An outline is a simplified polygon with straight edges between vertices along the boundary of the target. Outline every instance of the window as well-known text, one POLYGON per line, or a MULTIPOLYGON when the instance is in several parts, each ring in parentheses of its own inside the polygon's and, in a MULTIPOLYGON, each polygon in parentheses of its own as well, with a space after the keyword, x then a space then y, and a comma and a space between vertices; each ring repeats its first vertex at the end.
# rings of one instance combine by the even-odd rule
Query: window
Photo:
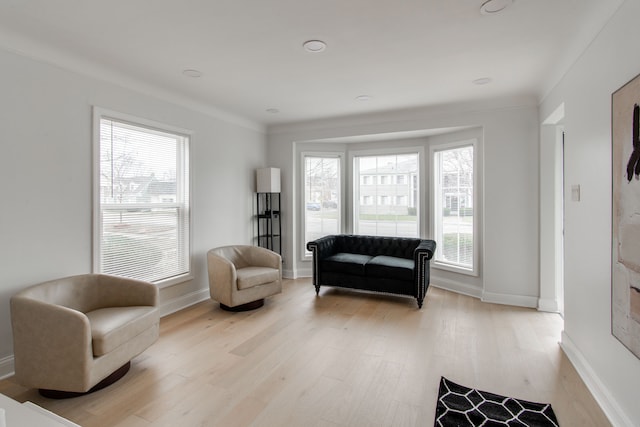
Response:
POLYGON ((306 243, 324 236, 341 233, 341 178, 340 157, 320 155, 316 156, 310 155, 303 155, 304 175, 304 198, 305 202, 304 221, 305 256, 312 256, 306 249, 306 243))
POLYGON ((176 283, 187 278, 190 272, 189 151, 189 138, 184 131, 176 132, 157 125, 149 126, 117 114, 106 115, 96 110, 96 122, 97 128, 95 178, 94 263, 94 271, 164 284, 176 283))
MULTIPOLYGON (((377 176, 378 180, 373 180, 373 185, 364 186, 358 184, 354 189, 354 220, 354 233, 358 234, 409 237, 419 237, 420 231, 418 216, 419 196, 418 182, 419 170, 419 153, 408 153, 406 154, 376 155, 362 155, 354 157, 354 172, 356 177, 371 176, 377 176), (410 179, 396 180, 396 184, 392 185, 392 176, 406 176, 410 179)), ((354 183, 365 182, 361 179, 354 179, 354 183)))
POLYGON ((436 262, 446 266, 475 272, 474 227, 474 144, 448 147, 440 150, 436 149, 433 154, 434 168, 434 223, 435 239, 438 243, 435 258, 436 262))

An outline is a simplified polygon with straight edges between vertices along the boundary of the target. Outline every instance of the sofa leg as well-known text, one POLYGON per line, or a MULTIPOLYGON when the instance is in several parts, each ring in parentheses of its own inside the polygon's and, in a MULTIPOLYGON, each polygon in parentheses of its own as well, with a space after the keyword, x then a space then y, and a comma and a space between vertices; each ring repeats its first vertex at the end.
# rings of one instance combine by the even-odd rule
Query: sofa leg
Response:
POLYGON ((421 310, 423 303, 423 298, 416 298, 419 310, 420 308, 421 310))
POLYGON ((316 295, 319 296, 320 285, 315 285, 316 295))

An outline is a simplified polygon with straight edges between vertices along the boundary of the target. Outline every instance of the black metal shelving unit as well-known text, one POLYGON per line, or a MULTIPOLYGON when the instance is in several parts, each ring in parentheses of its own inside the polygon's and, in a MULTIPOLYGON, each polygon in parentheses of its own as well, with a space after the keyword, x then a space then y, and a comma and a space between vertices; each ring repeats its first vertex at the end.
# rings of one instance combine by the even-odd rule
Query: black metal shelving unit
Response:
POLYGON ((280 208, 280 193, 256 193, 257 225, 257 246, 266 248, 281 254, 281 238, 282 230, 280 208))

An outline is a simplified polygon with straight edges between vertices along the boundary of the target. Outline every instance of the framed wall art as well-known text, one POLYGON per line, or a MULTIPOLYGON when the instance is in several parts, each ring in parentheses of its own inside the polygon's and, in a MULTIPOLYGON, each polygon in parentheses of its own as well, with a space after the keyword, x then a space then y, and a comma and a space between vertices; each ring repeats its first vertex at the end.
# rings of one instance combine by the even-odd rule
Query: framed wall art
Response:
POLYGON ((640 74, 612 94, 612 285, 611 315, 612 319, 612 334, 640 359, 640 74))

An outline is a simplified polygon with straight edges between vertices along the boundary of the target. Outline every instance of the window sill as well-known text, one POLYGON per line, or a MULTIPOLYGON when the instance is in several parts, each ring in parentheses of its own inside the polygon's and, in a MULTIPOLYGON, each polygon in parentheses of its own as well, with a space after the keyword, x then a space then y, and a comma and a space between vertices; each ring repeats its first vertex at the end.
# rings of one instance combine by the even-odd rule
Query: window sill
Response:
POLYGON ((479 275, 476 269, 462 267, 433 260, 432 261, 431 266, 436 269, 457 273, 476 277, 479 275))
POLYGON ((155 282, 154 283, 158 288, 162 289, 192 280, 195 278, 190 272, 185 274, 181 275, 155 282))

